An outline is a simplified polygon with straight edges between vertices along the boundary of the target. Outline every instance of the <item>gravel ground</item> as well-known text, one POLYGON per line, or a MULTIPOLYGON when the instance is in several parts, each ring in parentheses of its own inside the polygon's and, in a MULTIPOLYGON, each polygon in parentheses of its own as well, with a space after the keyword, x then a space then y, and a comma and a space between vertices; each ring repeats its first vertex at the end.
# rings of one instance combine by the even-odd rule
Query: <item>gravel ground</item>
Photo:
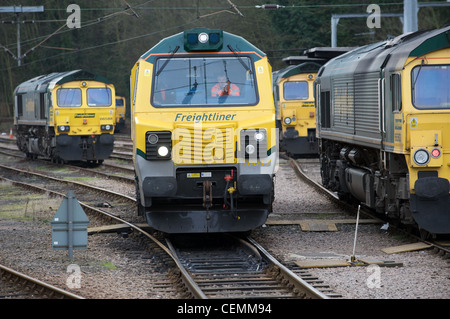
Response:
MULTIPOLYGON (((90 236, 88 250, 75 250, 73 260, 68 259, 66 251, 53 250, 51 246, 51 227, 49 223, 57 208, 39 196, 28 194, 5 183, 0 183, 0 263, 8 265, 29 275, 37 277, 64 289, 68 289, 67 282, 71 274, 67 272, 69 264, 78 264, 81 270, 81 287, 69 290, 88 298, 135 299, 143 298, 158 299, 182 298, 173 288, 164 288, 167 280, 165 260, 138 244, 134 238, 123 238, 115 234, 98 234, 90 236)), ((322 279, 346 299, 432 299, 450 299, 450 271, 448 261, 428 250, 388 255, 382 252, 381 248, 395 246, 412 242, 392 230, 382 231, 379 224, 359 225, 356 253, 358 258, 366 257, 403 263, 403 267, 373 269, 363 267, 314 268, 309 271, 322 279), (380 278, 379 285, 374 279, 380 278)), ((348 259, 353 252, 354 224, 338 224, 339 232, 303 232, 299 225, 279 226, 266 226, 253 231, 252 236, 278 257, 293 261, 312 258, 321 259, 348 259)), ((276 199, 271 220, 293 218, 297 219, 328 218, 337 219, 350 217, 317 192, 312 190, 299 180, 286 162, 281 160, 276 180, 276 199)), ((129 194, 134 194, 134 186, 108 182, 108 188, 117 188, 129 194)), ((1 155, 0 162, 10 161, 1 155)))
MULTIPOLYGON (((0 182, 0 263, 39 279, 87 298, 130 299, 144 299, 180 298, 167 274, 166 260, 159 254, 146 249, 146 244, 139 244, 135 237, 124 238, 115 233, 90 235, 88 239, 88 249, 74 250, 74 258, 69 260, 67 250, 54 250, 51 243, 52 233, 51 220, 63 199, 48 199, 43 195, 24 193, 23 189, 12 186, 6 182, 0 182), (72 264, 78 265, 81 272, 80 287, 74 286, 77 282, 73 280, 78 273, 69 270, 72 264)), ((123 183, 107 182, 108 188, 119 190, 134 194, 134 187, 123 183)), ((0 162, 11 165, 13 159, 0 156, 0 162)), ((30 163, 30 167, 37 167, 42 164, 30 163)), ((99 221, 91 220, 91 227, 99 221)), ((98 181, 88 181, 98 185, 98 181)))
MULTIPOLYGON (((322 279, 345 298, 354 299, 450 299, 450 274, 449 261, 436 254, 431 249, 387 255, 380 249, 411 243, 415 241, 390 228, 386 231, 380 229, 381 224, 359 224, 355 256, 359 259, 371 259, 401 263, 403 267, 390 267, 370 268, 357 266, 347 267, 321 268, 311 268, 310 272, 322 279)), ((355 224, 337 224, 338 232, 302 232, 299 225, 283 226, 269 226, 254 231, 252 236, 278 256, 291 261, 310 259, 324 260, 323 259, 349 260, 353 253, 355 230, 355 224)), ((317 211, 331 219, 350 218, 340 208, 332 204, 323 196, 318 194, 297 178, 286 161, 281 160, 277 176, 276 199, 274 207, 274 214, 269 218, 275 220, 289 217, 297 219, 308 219, 317 218, 317 211)))

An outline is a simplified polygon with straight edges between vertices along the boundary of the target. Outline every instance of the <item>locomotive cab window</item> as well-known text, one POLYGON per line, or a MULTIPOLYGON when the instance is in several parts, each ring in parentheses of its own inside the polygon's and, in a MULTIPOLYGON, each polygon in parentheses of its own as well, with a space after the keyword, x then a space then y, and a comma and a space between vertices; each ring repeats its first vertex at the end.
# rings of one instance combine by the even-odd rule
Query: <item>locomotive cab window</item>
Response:
POLYGON ((393 111, 398 113, 401 109, 402 104, 401 93, 401 81, 400 74, 394 73, 391 77, 391 89, 392 103, 393 111))
POLYGON ((23 116, 23 94, 19 94, 16 96, 17 104, 17 113, 18 111, 17 116, 19 117, 23 116))
POLYGON ((123 107, 124 105, 123 100, 120 98, 116 98, 116 107, 123 107))
POLYGON ((308 90, 308 83, 305 81, 289 81, 284 83, 283 88, 283 95, 285 100, 304 100, 308 99, 309 95, 308 90))
POLYGON ((238 57, 223 57, 219 58, 205 57, 173 58, 162 58, 158 59, 155 65, 153 90, 151 99, 152 103, 155 107, 179 107, 202 106, 257 105, 258 97, 256 90, 257 86, 252 65, 252 60, 248 57, 240 56, 238 57))
POLYGON ((75 88, 61 88, 57 90, 57 105, 61 107, 78 107, 82 105, 82 94, 81 89, 75 88))
POLYGON ((421 109, 437 109, 450 108, 450 65, 420 65, 413 68, 411 73, 412 89, 412 99, 414 107, 421 109))
POLYGON ((112 102, 111 90, 108 88, 89 88, 87 91, 87 102, 88 106, 111 106, 112 102))

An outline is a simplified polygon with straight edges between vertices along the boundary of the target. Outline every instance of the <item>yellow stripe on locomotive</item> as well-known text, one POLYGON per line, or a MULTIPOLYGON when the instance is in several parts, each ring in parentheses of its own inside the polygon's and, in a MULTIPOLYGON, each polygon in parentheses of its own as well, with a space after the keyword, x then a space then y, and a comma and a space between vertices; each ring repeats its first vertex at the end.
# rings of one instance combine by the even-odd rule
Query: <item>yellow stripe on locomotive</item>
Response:
POLYGON ((274 170, 277 160, 277 141, 275 127, 275 113, 271 87, 271 67, 263 53, 240 37, 219 30, 193 29, 165 39, 142 56, 131 71, 131 89, 132 135, 134 147, 134 161, 137 178, 138 206, 141 214, 145 214, 151 227, 167 232, 203 232, 246 231, 261 225, 266 219, 272 203, 274 170), (250 209, 249 202, 255 203, 255 210, 250 209))

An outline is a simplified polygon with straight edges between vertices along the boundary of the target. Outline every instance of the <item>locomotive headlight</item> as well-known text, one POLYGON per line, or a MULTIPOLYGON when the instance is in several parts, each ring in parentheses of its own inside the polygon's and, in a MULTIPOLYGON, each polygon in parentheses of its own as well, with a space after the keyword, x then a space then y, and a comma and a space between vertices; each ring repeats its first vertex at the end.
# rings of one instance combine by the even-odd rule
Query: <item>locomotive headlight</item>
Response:
POLYGON ((171 159, 172 154, 172 146, 171 131, 155 131, 151 132, 146 132, 146 160, 167 160, 171 159))
POLYGON ((101 125, 101 130, 104 131, 108 131, 112 130, 113 126, 108 124, 106 125, 101 125))
POLYGON ((184 47, 187 52, 198 51, 218 51, 222 49, 223 43, 223 31, 219 29, 196 28, 194 29, 184 31, 184 47))
POLYGON ((70 130, 70 126, 66 125, 60 125, 62 126, 58 126, 57 128, 59 132, 69 132, 70 130))
POLYGON ((424 165, 428 163, 430 159, 430 154, 424 149, 419 149, 415 151, 413 157, 414 162, 418 165, 424 165))
POLYGON ((249 144, 249 146, 248 144, 245 148, 246 153, 250 155, 254 153, 255 151, 256 150, 254 145, 249 144))
POLYGON ((287 117, 285 119, 284 117, 284 122, 287 126, 288 125, 291 123, 291 118, 287 117))
POLYGON ((209 40, 209 35, 207 33, 203 32, 199 34, 198 37, 198 41, 201 43, 207 43, 209 40))
POLYGON ((254 137, 257 142, 260 142, 264 140, 265 136, 264 132, 263 131, 259 131, 255 133, 254 136, 254 137))
POLYGON ((162 157, 166 157, 169 153, 169 149, 165 146, 160 146, 157 151, 159 156, 162 157))
POLYGON ((267 155, 267 133, 266 129, 260 128, 258 129, 250 129, 242 130, 240 134, 240 149, 238 155, 239 158, 253 158, 251 159, 265 158, 267 155))
POLYGON ((149 134, 147 140, 148 138, 148 142, 153 145, 157 143, 159 139, 157 134, 149 134))

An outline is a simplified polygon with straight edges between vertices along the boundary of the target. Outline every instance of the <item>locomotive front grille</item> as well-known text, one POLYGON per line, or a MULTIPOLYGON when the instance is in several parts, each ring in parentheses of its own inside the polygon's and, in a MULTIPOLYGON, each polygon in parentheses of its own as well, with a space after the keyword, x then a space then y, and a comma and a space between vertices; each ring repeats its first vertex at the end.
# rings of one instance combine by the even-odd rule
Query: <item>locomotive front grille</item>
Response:
POLYGON ((173 154, 174 162, 177 164, 226 164, 236 163, 235 151, 236 143, 236 129, 233 125, 223 126, 213 126, 199 125, 199 127, 195 126, 177 126, 174 131, 173 138, 174 147, 173 154))

